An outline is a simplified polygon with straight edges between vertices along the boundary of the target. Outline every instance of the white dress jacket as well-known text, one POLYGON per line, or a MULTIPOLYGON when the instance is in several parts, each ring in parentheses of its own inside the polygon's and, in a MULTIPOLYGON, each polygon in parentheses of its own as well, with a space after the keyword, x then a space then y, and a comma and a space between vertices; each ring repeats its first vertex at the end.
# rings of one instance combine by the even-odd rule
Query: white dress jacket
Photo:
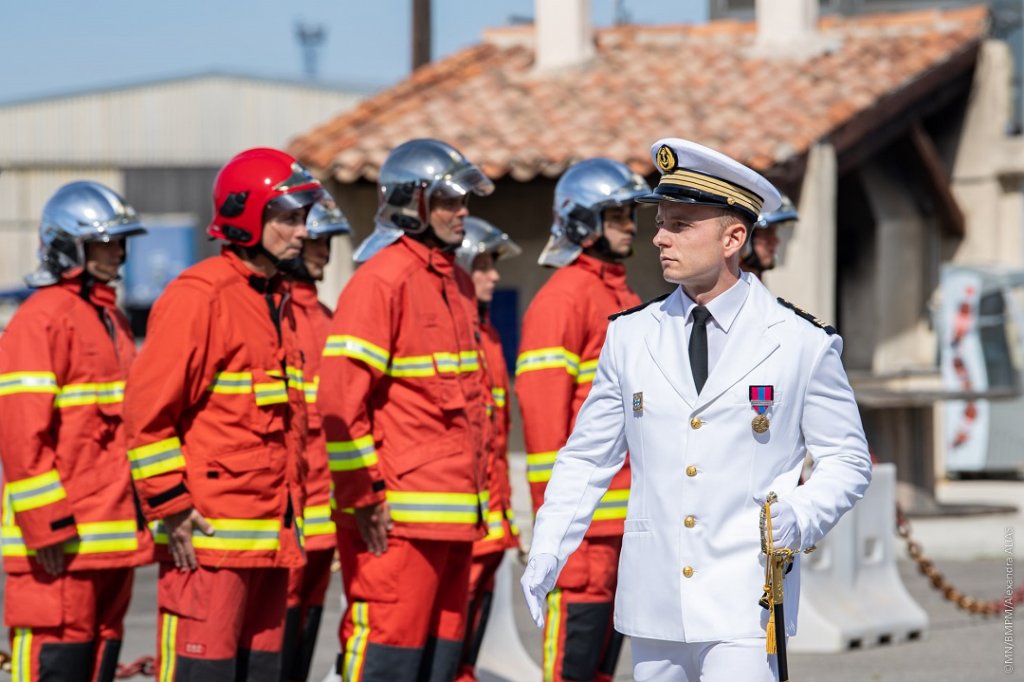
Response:
MULTIPOLYGON (((629 451, 632 477, 615 606, 615 628, 625 635, 683 642, 700 642, 764 636, 768 613, 758 605, 764 581, 764 558, 760 551, 759 506, 771 490, 793 507, 801 533, 802 549, 817 543, 864 493, 871 477, 871 464, 859 414, 841 359, 842 340, 779 303, 755 277, 742 275, 750 289, 701 394, 697 395, 689 366, 682 291, 678 288, 663 300, 619 317, 610 324, 593 385, 566 446, 559 452, 534 529, 532 552, 557 555, 561 566, 582 539, 597 503, 629 451), (773 386, 775 402, 767 410, 770 428, 760 435, 753 428, 749 386, 773 386), (806 453, 814 459, 814 469, 806 484, 797 486, 806 453)), ((799 592, 799 560, 785 581, 786 632, 795 634, 799 592)))

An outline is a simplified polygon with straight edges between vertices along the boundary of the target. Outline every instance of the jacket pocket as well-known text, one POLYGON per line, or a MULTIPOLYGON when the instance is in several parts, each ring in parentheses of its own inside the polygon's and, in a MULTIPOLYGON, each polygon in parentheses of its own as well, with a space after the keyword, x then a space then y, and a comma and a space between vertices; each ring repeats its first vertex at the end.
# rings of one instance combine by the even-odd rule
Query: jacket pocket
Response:
POLYGON ((270 468, 270 455, 265 446, 251 449, 242 450, 212 455, 208 460, 211 468, 219 469, 231 474, 238 475, 248 472, 264 470, 270 468))
POLYGON ((433 461, 455 456, 465 452, 466 446, 462 438, 449 436, 448 437, 426 442, 421 446, 403 453, 397 458, 394 466, 396 475, 401 477, 433 461))
POLYGON ((33 573, 7 574, 4 598, 4 622, 9 627, 27 627, 32 628, 59 627, 63 622, 63 608, 65 581, 70 578, 67 572, 60 576, 50 576, 40 569, 33 573))
POLYGON ((161 563, 159 572, 158 597, 162 608, 179 616, 199 621, 204 621, 208 618, 211 586, 209 569, 201 567, 194 571, 181 572, 168 563, 161 563))

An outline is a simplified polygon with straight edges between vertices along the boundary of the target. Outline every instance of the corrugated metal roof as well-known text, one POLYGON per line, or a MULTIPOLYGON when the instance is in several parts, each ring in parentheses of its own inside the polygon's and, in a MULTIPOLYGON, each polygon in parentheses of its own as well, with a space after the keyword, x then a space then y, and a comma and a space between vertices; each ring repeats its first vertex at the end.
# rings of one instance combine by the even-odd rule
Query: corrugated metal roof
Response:
POLYGON ((314 84, 219 74, 171 79, 139 85, 36 100, 0 106, 0 167, 76 164, 123 166, 172 166, 219 165, 239 150, 254 146, 283 146, 292 135, 326 118, 345 112, 363 98, 363 92, 350 92, 314 84))

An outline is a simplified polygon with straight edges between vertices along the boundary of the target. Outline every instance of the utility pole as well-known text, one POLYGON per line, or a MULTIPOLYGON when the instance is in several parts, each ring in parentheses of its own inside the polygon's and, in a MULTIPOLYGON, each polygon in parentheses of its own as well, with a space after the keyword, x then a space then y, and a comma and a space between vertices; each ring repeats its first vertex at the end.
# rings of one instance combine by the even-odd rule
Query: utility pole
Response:
POLYGON ((306 77, 310 80, 315 80, 318 74, 319 50, 326 40, 326 30, 322 24, 308 24, 298 21, 295 25, 295 36, 303 54, 304 70, 306 77))
POLYGON ((432 41, 431 0, 412 0, 412 71, 430 62, 432 58, 432 41))

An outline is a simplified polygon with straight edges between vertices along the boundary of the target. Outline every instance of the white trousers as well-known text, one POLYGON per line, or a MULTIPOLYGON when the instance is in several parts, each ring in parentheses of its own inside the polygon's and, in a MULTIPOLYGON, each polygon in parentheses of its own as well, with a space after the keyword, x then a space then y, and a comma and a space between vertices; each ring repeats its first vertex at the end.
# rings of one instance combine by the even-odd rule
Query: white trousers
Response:
POLYGON ((776 657, 767 655, 764 638, 743 639, 723 641, 688 643, 632 637, 631 642, 634 671, 634 679, 638 682, 773 682, 777 681, 776 657))

